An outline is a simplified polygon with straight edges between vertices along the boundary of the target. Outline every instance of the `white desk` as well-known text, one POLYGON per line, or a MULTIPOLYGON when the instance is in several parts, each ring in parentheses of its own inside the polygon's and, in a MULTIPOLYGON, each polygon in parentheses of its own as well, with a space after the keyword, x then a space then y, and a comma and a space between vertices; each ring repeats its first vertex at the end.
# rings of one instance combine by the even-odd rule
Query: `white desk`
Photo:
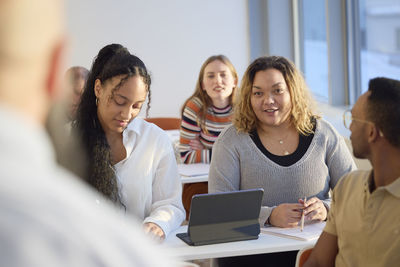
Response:
POLYGON ((195 164, 178 164, 178 170, 180 174, 181 178, 182 184, 188 183, 207 182, 208 180, 208 174, 210 165, 208 164, 201 163, 197 163, 195 164))
POLYGON ((190 246, 185 243, 176 236, 176 233, 187 232, 187 226, 181 226, 180 228, 170 234, 169 236, 162 245, 168 248, 170 254, 182 260, 188 260, 225 257, 258 254, 278 252, 299 250, 307 246, 311 246, 315 244, 317 240, 309 241, 302 241, 270 235, 261 233, 257 240, 252 240, 232 242, 218 244, 199 246, 190 246))
POLYGON ((208 182, 208 174, 206 175, 190 176, 182 176, 181 174, 181 180, 182 184, 190 183, 207 182, 208 182))

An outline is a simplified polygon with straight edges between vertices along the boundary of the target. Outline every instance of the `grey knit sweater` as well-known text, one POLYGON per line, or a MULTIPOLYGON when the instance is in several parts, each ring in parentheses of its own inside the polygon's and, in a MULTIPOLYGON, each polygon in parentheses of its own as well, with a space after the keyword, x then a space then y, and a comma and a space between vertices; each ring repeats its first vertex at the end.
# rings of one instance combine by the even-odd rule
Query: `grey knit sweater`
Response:
POLYGON ((264 188, 264 193, 260 215, 260 224, 264 223, 270 215, 273 208, 282 203, 298 203, 298 199, 306 197, 310 198, 315 196, 324 201, 325 205, 329 207, 330 203, 329 191, 334 188, 340 178, 345 174, 356 169, 355 164, 342 136, 325 120, 318 119, 313 139, 306 152, 301 159, 291 166, 283 167, 273 162, 261 152, 248 134, 244 133, 237 133, 236 128, 232 125, 222 132, 214 145, 209 176, 209 193, 258 188, 264 188))

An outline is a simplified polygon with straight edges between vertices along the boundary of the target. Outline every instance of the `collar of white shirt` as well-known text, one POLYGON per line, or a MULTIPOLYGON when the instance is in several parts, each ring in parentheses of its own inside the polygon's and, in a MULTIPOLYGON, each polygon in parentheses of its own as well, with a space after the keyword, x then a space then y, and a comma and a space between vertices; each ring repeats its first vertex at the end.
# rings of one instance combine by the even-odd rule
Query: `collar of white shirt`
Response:
POLYGON ((126 154, 128 158, 130 154, 131 154, 135 146, 136 142, 140 137, 143 131, 144 124, 146 123, 143 119, 137 118, 135 118, 130 122, 125 130, 124 129, 123 136, 123 143, 126 150, 126 154))

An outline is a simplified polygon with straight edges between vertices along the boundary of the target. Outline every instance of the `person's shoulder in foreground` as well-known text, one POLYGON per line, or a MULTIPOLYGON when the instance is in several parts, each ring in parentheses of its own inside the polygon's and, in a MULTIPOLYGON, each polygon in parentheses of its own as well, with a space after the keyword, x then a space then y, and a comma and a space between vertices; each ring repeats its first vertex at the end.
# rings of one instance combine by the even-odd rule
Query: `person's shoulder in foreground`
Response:
POLYGON ((0 184, 0 256, 1 265, 8 266, 172 266, 171 261, 160 248, 154 247, 144 235, 139 223, 127 216, 120 214, 101 196, 90 189, 79 180, 64 170, 56 166, 52 149, 44 131, 39 128, 26 126, 23 119, 1 108, 0 117, 0 122, 6 122, 13 130, 2 129, 0 136, 0 142, 6 144, 0 155, 2 162, 8 168, 2 168, 0 184), (150 257, 154 253, 158 253, 159 257, 150 257))
POLYGON ((400 241, 398 237, 399 231, 400 215, 400 177, 390 184, 376 189, 372 194, 369 189, 373 183, 373 171, 357 170, 345 175, 334 189, 332 206, 328 214, 328 220, 324 231, 314 249, 315 251, 310 259, 305 266, 397 266, 396 264, 400 262, 400 241))
POLYGON ((161 248, 153 244, 144 235, 139 223, 128 217, 118 213, 99 195, 86 189, 76 178, 57 170, 50 179, 33 179, 31 172, 26 170, 22 177, 2 177, 0 193, 1 202, 0 207, 0 234, 1 238, 0 247, 0 262, 2 266, 145 266, 174 266, 172 261, 161 248), (154 253, 158 257, 153 257, 154 253))
POLYGON ((9 267, 32 266, 173 266, 173 262, 158 248, 150 244, 143 236, 140 225, 127 217, 123 217, 100 195, 92 191, 84 183, 62 169, 56 163, 55 154, 48 135, 45 130, 45 124, 49 117, 49 112, 57 97, 62 94, 60 85, 61 61, 63 57, 65 38, 62 23, 62 2, 55 0, 38 0, 34 2, 27 0, 6 0, 0 2, 0 163, 0 265, 9 267))

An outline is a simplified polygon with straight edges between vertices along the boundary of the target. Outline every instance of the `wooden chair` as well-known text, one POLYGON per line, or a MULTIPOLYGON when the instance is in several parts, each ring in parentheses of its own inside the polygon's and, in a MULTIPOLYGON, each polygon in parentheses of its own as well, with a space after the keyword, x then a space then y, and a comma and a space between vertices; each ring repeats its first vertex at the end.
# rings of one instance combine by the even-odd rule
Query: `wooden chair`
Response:
POLYGON ((157 126, 164 130, 171 130, 180 129, 181 123, 181 118, 169 117, 154 117, 152 118, 145 118, 146 121, 156 124, 157 126))
POLYGON ((297 254, 295 267, 302 267, 309 257, 313 249, 313 246, 309 247, 306 247, 300 250, 297 254))
POLYGON ((179 149, 179 131, 181 124, 181 118, 171 117, 154 117, 150 118, 145 118, 146 121, 154 124, 166 131, 171 130, 175 133, 170 133, 166 132, 171 140, 173 147, 175 156, 177 163, 181 163, 181 161, 179 149))

